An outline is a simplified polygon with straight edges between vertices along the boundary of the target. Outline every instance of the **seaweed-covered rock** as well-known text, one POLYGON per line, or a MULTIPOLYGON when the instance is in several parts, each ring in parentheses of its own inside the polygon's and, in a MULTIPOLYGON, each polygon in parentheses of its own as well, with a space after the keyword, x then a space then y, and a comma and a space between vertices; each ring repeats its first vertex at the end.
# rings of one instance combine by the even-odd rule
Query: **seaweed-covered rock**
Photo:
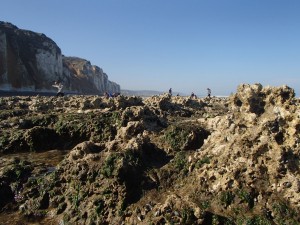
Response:
MULTIPOLYGON (((0 158, 0 170, 1 190, 9 196, 2 205, 4 210, 19 210, 29 221, 47 223, 93 224, 299 224, 300 181, 299 172, 300 115, 299 100, 294 97, 294 91, 287 86, 275 87, 264 87, 259 84, 249 85, 245 84, 239 86, 236 93, 226 98, 195 98, 165 95, 141 98, 118 96, 111 99, 97 96, 66 96, 62 98, 32 97, 15 97, 1 98, 1 128, 0 145, 3 153, 20 151, 26 147, 32 146, 34 150, 43 152, 51 148, 68 149, 67 154, 59 164, 49 169, 48 160, 41 163, 26 163, 19 160, 11 161, 0 158), (37 102, 54 107, 50 110, 36 107, 37 102)), ((37 154, 32 151, 30 158, 37 154)))
POLYGON ((299 223, 299 217, 292 212, 299 210, 300 197, 299 192, 299 148, 298 144, 300 135, 297 131, 299 124, 299 106, 293 101, 294 91, 286 86, 275 88, 265 87, 257 85, 242 85, 238 87, 237 93, 230 97, 230 113, 220 118, 217 123, 215 129, 198 152, 194 154, 192 165, 196 168, 194 172, 201 185, 198 190, 201 196, 212 195, 210 202, 214 202, 213 211, 222 214, 231 214, 239 208, 239 212, 233 217, 237 219, 250 208, 257 212, 257 216, 266 218, 266 212, 270 212, 276 223, 280 223, 282 218, 290 223, 299 223), (285 214, 278 210, 279 205, 286 208, 289 213, 285 214), (209 163, 201 163, 205 158, 209 159, 209 163))

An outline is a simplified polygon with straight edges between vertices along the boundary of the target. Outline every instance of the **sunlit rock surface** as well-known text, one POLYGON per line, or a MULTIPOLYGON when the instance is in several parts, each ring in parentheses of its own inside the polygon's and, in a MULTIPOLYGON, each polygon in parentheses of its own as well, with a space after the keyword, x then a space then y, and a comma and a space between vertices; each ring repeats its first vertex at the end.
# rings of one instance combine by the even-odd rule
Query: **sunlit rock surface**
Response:
POLYGON ((295 98, 294 90, 286 86, 274 87, 264 87, 259 84, 250 85, 244 84, 238 87, 236 93, 226 98, 194 98, 163 95, 146 98, 120 96, 113 98, 106 98, 97 96, 33 97, 13 97, 1 98, 0 104, 1 112, 1 134, 0 145, 2 154, 0 172, 0 194, 2 214, 15 212, 17 222, 25 219, 43 224, 172 224, 299 224, 300 196, 300 145, 300 114, 299 99, 295 98), (28 153, 45 154, 52 149, 67 150, 65 158, 54 164, 47 160, 39 164, 34 161, 17 157, 9 157, 9 153, 28 153))

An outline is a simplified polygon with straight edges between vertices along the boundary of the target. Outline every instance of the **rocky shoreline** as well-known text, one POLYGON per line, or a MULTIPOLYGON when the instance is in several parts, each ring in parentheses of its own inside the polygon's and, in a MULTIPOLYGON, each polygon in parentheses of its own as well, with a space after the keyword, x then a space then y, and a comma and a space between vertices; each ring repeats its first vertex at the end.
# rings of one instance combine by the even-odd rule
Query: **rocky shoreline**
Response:
POLYGON ((300 224, 300 190, 299 160, 300 154, 300 116, 299 99, 295 98, 294 90, 286 86, 276 87, 263 87, 259 84, 251 85, 239 85, 236 93, 226 98, 196 98, 162 95, 145 98, 120 96, 108 99, 98 96, 66 96, 61 98, 40 96, 13 96, 0 98, 1 117, 0 160, 0 209, 2 215, 14 213, 15 221, 0 221, 5 224, 80 224, 254 224, 300 224), (59 151, 66 151, 66 155, 57 165, 53 165, 46 159, 43 163, 14 156, 6 157, 14 153, 46 153, 54 150, 59 151))

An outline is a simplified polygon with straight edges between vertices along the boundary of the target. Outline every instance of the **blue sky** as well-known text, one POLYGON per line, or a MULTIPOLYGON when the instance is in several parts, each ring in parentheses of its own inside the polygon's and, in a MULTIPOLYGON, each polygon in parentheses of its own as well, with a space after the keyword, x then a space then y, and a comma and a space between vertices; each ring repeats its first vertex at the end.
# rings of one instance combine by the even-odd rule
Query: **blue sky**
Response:
POLYGON ((242 83, 260 83, 264 85, 278 86, 286 84, 295 89, 299 97, 300 88, 300 0, 294 0, 42 0, 2 0, 0 20, 10 22, 22 29, 26 29, 45 34, 56 42, 65 56, 75 56, 87 59, 94 65, 101 67, 108 75, 109 79, 120 84, 122 89, 167 91, 171 86, 174 93, 181 92, 189 94, 193 92, 199 95, 205 95, 207 86, 211 88, 213 95, 228 95, 236 91, 237 86, 242 83))

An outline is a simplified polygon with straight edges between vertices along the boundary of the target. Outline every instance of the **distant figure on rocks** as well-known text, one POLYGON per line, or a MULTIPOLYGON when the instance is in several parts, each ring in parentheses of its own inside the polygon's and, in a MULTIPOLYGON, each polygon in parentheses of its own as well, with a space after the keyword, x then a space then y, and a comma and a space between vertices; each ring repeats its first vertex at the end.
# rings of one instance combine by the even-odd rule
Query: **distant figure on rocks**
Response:
POLYGON ((169 95, 173 96, 172 95, 172 88, 170 88, 169 91, 169 95))
POLYGON ((104 97, 108 99, 110 96, 108 92, 104 92, 104 97))
POLYGON ((104 92, 104 97, 108 99, 108 98, 112 98, 116 97, 120 95, 120 93, 115 93, 111 94, 110 92, 104 92))
POLYGON ((64 93, 62 92, 63 86, 62 84, 55 81, 55 82, 52 86, 58 89, 57 92, 56 96, 58 97, 61 96, 61 97, 64 96, 64 93))
POLYGON ((111 96, 116 97, 120 96, 120 94, 118 91, 117 93, 112 93, 114 94, 111 96))
POLYGON ((211 97, 211 89, 209 88, 207 88, 207 95, 210 99, 211 97))
POLYGON ((196 100, 197 96, 193 93, 195 92, 192 92, 190 97, 193 98, 195 98, 196 100))

